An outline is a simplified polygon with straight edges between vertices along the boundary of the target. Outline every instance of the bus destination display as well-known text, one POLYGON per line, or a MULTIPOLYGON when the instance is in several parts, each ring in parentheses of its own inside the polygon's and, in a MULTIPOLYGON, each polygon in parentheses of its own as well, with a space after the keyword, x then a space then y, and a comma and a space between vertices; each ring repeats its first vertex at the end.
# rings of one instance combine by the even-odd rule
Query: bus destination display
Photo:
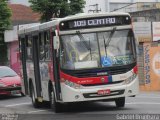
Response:
POLYGON ((89 20, 91 19, 87 20, 76 20, 72 22, 70 22, 69 26, 71 27, 69 28, 74 28, 88 26, 95 26, 100 25, 115 24, 116 23, 116 19, 114 18, 104 18, 102 19, 93 19, 89 20))
POLYGON ((129 16, 116 16, 114 17, 109 17, 95 18, 81 19, 69 21, 61 22, 60 24, 60 28, 61 30, 74 29, 89 28, 96 27, 100 27, 104 26, 104 27, 108 26, 119 25, 127 25, 131 23, 131 20, 129 16))

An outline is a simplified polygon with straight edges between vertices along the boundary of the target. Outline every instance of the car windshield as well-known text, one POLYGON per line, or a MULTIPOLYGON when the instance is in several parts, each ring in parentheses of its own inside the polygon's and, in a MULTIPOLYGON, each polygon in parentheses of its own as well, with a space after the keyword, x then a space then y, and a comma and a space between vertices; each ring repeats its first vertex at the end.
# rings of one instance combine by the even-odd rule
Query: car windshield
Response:
POLYGON ((77 34, 71 35, 67 35, 61 36, 62 47, 61 48, 61 56, 60 61, 61 59, 61 68, 66 69, 75 70, 79 69, 98 68, 106 67, 119 66, 125 65, 133 63, 136 59, 134 43, 134 38, 132 30, 118 30, 114 29, 114 30, 103 32, 91 33, 81 34, 79 31, 77 34))
POLYGON ((7 67, 1 67, 0 70, 0 78, 6 77, 10 77, 17 76, 16 72, 11 69, 7 67))

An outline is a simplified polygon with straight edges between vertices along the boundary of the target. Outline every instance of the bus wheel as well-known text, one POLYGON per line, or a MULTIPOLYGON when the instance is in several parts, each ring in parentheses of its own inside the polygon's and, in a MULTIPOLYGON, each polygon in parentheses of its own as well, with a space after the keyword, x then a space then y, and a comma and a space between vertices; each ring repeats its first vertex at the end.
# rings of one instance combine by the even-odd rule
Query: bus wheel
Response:
POLYGON ((34 88, 32 84, 30 87, 30 92, 33 106, 36 108, 39 108, 41 105, 40 101, 39 103, 35 96, 34 88))
POLYGON ((61 103, 57 102, 56 103, 55 96, 53 90, 50 90, 50 104, 52 111, 53 109, 55 113, 59 113, 62 112, 63 106, 61 103))
POLYGON ((123 98, 119 98, 115 100, 116 106, 117 107, 124 107, 125 105, 125 97, 121 97, 123 98))

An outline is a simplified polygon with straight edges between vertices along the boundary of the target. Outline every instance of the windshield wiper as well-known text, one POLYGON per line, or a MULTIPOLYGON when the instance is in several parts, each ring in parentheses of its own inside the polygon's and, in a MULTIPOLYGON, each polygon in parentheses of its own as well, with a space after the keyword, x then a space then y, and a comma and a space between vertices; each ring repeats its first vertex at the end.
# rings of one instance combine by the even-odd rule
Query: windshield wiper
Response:
POLYGON ((83 43, 84 45, 87 49, 88 50, 90 50, 90 47, 87 43, 85 39, 81 33, 79 32, 81 31, 76 31, 77 34, 80 39, 83 43))
POLYGON ((109 45, 109 44, 111 41, 112 37, 116 30, 116 26, 115 28, 114 26, 108 38, 107 43, 106 44, 106 40, 104 36, 103 35, 104 42, 105 52, 107 58, 107 49, 109 45))
POLYGON ((77 34, 80 39, 85 47, 86 47, 88 51, 90 51, 91 60, 92 60, 92 56, 90 44, 90 39, 89 42, 89 46, 86 41, 86 40, 82 34, 81 35, 80 31, 76 31, 77 34))

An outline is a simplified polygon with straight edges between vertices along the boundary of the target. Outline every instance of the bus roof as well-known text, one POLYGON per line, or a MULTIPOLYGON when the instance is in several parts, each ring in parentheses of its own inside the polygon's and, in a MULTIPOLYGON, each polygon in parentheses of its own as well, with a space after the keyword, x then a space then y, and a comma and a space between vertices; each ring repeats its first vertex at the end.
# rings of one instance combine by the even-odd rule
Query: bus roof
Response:
POLYGON ((108 16, 114 16, 125 15, 129 15, 129 13, 119 12, 106 12, 102 13, 81 13, 69 16, 66 17, 61 20, 70 20, 74 19, 87 18, 95 17, 108 16))
POLYGON ((117 16, 126 15, 130 16, 129 13, 119 12, 112 12, 108 13, 107 12, 103 13, 81 13, 73 15, 68 16, 64 18, 56 18, 52 19, 52 21, 47 22, 37 25, 30 27, 24 28, 18 31, 18 33, 19 35, 24 34, 31 33, 31 32, 44 30, 51 27, 58 25, 58 23, 60 23, 62 21, 72 20, 76 19, 87 18, 99 17, 108 16, 117 16))

